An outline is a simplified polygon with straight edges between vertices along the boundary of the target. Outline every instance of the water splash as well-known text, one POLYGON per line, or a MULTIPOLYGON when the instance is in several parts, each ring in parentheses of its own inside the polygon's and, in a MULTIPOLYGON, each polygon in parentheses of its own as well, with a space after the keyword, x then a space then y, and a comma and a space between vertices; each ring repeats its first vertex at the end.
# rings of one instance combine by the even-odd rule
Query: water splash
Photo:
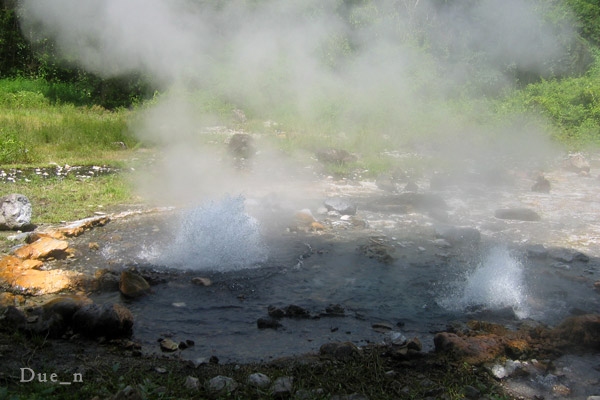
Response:
POLYGON ((267 249, 262 240, 259 223, 256 219, 245 213, 244 206, 244 200, 243 196, 233 197, 229 196, 218 202, 212 202, 207 205, 195 208, 183 214, 173 242, 162 255, 162 262, 166 265, 183 269, 208 270, 227 271, 254 267, 267 260, 267 249))
POLYGON ((467 275, 465 280, 458 282, 451 294, 440 301, 440 305, 451 311, 463 311, 471 309, 499 310, 511 307, 518 318, 526 318, 529 314, 527 303, 527 289, 524 282, 524 269, 521 261, 511 255, 506 247, 493 247, 476 269, 467 275))

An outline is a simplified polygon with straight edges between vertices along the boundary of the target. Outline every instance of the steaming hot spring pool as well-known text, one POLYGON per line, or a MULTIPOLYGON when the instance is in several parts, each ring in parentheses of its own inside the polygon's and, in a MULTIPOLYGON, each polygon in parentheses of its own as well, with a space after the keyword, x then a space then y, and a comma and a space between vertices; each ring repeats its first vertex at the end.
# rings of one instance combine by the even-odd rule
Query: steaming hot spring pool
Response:
MULTIPOLYGON (((107 268, 116 272, 134 266, 153 280, 152 294, 129 301, 116 292, 97 293, 91 297, 97 302, 123 302, 135 315, 134 338, 142 343, 144 351, 160 353, 159 338, 170 337, 177 342, 192 340, 194 345, 182 351, 180 357, 201 362, 215 355, 222 362, 255 362, 318 351, 322 344, 332 341, 350 341, 361 345, 417 336, 427 352, 433 349, 433 335, 451 324, 479 318, 512 327, 529 320, 552 325, 573 314, 599 312, 599 297, 592 287, 599 275, 595 241, 586 242, 586 255, 573 247, 558 245, 571 233, 584 226, 593 231, 598 226, 585 219, 596 210, 588 208, 575 219, 565 216, 574 210, 556 207, 563 214, 547 215, 539 222, 500 221, 489 215, 490 199, 500 199, 491 206, 516 199, 512 194, 504 197, 490 191, 473 196, 469 214, 447 196, 453 218, 462 226, 472 226, 482 232, 480 242, 450 245, 435 233, 449 222, 439 223, 424 213, 390 207, 373 198, 372 187, 360 194, 360 185, 344 188, 347 200, 359 205, 355 218, 313 213, 326 227, 324 231, 297 228, 293 211, 261 199, 226 197, 188 209, 117 219, 78 238, 83 249, 88 242, 98 242, 101 249, 84 253, 86 268, 107 268), (267 318, 270 305, 283 309, 292 304, 310 313, 310 318, 281 318, 278 329, 258 329, 257 320, 267 318), (198 277, 209 278, 212 284, 204 287, 191 281, 198 277), (389 254, 394 258, 385 260, 381 255, 389 254)), ((540 202, 541 196, 525 190, 519 200, 540 202)))

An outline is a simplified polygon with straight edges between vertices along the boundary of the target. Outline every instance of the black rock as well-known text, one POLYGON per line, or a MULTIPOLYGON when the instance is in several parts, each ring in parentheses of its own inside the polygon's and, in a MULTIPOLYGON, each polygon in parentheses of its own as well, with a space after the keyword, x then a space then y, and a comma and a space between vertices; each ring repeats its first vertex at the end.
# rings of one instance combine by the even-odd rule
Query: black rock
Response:
POLYGON ((258 329, 276 329, 283 326, 282 325, 278 320, 277 320, 273 318, 259 318, 257 321, 257 325, 258 329))

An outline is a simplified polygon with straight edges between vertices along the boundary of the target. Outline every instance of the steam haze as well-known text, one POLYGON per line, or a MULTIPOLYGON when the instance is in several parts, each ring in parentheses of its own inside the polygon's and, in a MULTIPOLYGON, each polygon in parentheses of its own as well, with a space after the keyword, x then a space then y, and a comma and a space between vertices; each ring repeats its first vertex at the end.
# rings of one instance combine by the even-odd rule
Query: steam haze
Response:
POLYGON ((102 76, 111 77, 134 71, 146 73, 165 93, 155 106, 145 111, 143 122, 136 125, 140 137, 158 142, 166 150, 166 170, 173 169, 176 175, 168 174, 173 189, 177 180, 203 182, 212 187, 228 180, 211 169, 219 157, 209 151, 195 150, 189 146, 205 127, 220 124, 218 116, 197 109, 187 95, 192 90, 210 92, 263 120, 283 118, 290 115, 312 127, 322 123, 341 137, 358 132, 367 133, 373 141, 391 137, 390 144, 402 143, 402 138, 413 135, 411 141, 422 147, 442 147, 445 154, 455 153, 459 159, 474 152, 480 153, 517 150, 524 147, 548 149, 544 133, 528 127, 530 122, 508 124, 501 140, 489 145, 477 118, 487 110, 474 110, 468 115, 458 115, 445 104, 456 99, 475 82, 492 82, 491 86, 503 88, 508 84, 507 71, 512 64, 539 74, 548 69, 548 61, 564 57, 568 34, 546 23, 540 11, 543 3, 524 0, 461 2, 395 1, 350 2, 334 1, 266 1, 68 0, 25 0, 22 15, 24 30, 55 38, 61 55, 102 76), (192 176, 176 169, 186 163, 192 176))

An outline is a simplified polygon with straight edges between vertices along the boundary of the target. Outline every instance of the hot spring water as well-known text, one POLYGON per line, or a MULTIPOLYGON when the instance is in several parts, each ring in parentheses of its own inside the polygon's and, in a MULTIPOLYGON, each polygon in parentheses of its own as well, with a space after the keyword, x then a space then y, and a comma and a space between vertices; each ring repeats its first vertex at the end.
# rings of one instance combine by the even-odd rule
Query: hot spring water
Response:
POLYGON ((494 243, 483 243, 476 249, 442 257, 422 249, 418 242, 398 247, 395 262, 386 265, 357 251, 365 241, 365 232, 348 230, 322 234, 286 231, 281 224, 273 223, 279 219, 254 207, 249 212, 242 197, 228 198, 173 215, 110 223, 96 232, 105 239, 111 236, 111 228, 121 236, 127 231, 138 243, 104 242, 103 260, 125 267, 133 265, 150 269, 165 276, 164 282, 153 286, 153 294, 134 301, 126 301, 116 293, 98 294, 96 301, 125 301, 136 317, 134 337, 143 342, 148 351, 158 351, 157 338, 169 336, 176 340, 192 339, 196 345, 182 352, 181 356, 190 359, 206 358, 215 355, 223 361, 247 362, 317 351, 321 344, 330 341, 352 341, 358 344, 378 343, 390 338, 372 329, 374 323, 385 322, 394 329, 389 334, 420 338, 426 350, 432 350, 434 332, 444 330, 450 322, 479 318, 515 326, 524 317, 553 324, 568 316, 573 306, 591 312, 599 306, 584 284, 565 278, 546 262, 527 258, 524 250, 494 243), (284 307, 292 304, 301 306, 317 318, 305 319, 283 318, 279 329, 257 329, 257 319, 266 317, 269 305, 284 307), (344 318, 323 314, 334 303, 344 308, 344 318), (205 288, 191 283, 193 277, 208 277, 213 283, 205 288))

